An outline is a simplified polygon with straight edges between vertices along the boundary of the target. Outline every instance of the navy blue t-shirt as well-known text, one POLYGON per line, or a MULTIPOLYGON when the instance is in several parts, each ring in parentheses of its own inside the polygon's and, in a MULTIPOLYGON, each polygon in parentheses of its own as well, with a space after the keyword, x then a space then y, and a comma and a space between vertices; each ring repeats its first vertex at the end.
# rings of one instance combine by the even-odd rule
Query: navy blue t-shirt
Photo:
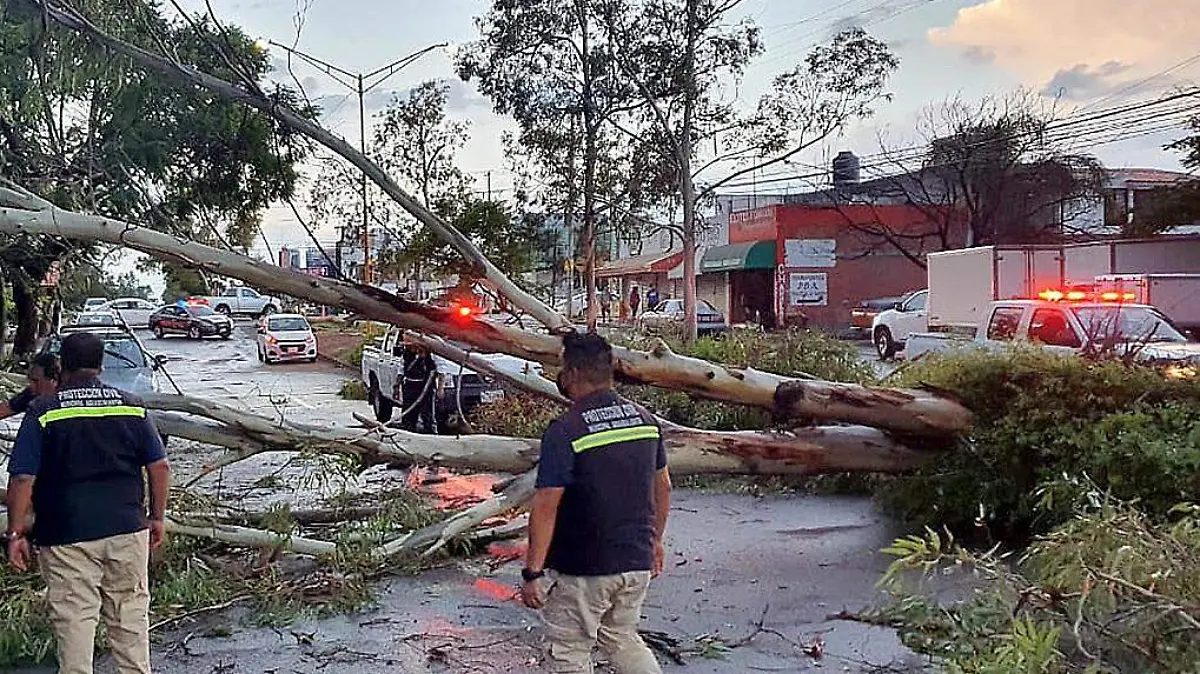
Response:
POLYGON ((660 428, 651 413, 609 391, 595 394, 577 402, 566 414, 553 422, 542 437, 537 488, 564 488, 546 566, 566 575, 585 576, 609 575, 651 569, 653 557, 654 484, 657 471, 666 467, 666 456, 660 428))
POLYGON ((146 515, 143 468, 167 457, 161 439, 139 398, 94 380, 61 388, 55 395, 39 398, 29 404, 9 462, 9 475, 34 476, 33 505, 37 516, 32 537, 39 545, 50 546, 90 541, 142 530, 146 515))

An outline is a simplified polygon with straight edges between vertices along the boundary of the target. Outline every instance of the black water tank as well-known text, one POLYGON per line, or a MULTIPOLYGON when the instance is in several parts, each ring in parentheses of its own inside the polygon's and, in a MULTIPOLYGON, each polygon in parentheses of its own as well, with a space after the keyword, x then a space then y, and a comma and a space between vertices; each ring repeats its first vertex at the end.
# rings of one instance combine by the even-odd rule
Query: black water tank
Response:
POLYGON ((850 151, 842 151, 833 159, 832 166, 833 185, 837 188, 841 188, 856 185, 860 182, 860 162, 858 157, 850 151))

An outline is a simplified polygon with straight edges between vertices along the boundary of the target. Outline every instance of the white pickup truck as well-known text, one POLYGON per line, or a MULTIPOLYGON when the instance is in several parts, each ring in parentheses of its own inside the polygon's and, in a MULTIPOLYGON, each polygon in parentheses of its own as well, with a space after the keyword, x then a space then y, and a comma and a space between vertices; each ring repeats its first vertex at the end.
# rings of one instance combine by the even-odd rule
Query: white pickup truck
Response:
MULTIPOLYGON (((401 384, 403 373, 403 329, 391 328, 386 334, 364 348, 361 366, 362 381, 367 386, 369 399, 377 420, 382 423, 390 421, 395 410, 401 406, 401 384)), ((489 376, 485 376, 435 354, 433 358, 440 382, 435 382, 439 393, 436 400, 436 419, 438 429, 447 429, 447 421, 454 415, 467 413, 480 403, 493 401, 505 394, 503 388, 489 376)), ((501 370, 518 374, 542 374, 541 364, 502 354, 477 354, 477 358, 482 358, 501 370)), ((469 352, 470 347, 451 343, 469 352)))
POLYGON ((904 353, 908 361, 928 353, 973 348, 997 349, 1009 344, 1022 342, 1038 344, 1052 351, 1071 354, 1110 347, 1120 354, 1132 354, 1140 361, 1200 364, 1200 344, 1189 342, 1157 308, 1147 305, 1097 301, 1065 302, 1059 300, 1039 299, 1035 300, 1007 300, 992 302, 985 313, 986 320, 972 338, 942 333, 916 333, 909 336, 904 353))
POLYGON ((231 286, 215 296, 209 296, 188 298, 188 302, 209 305, 214 311, 227 315, 240 315, 261 316, 276 313, 282 305, 279 299, 270 296, 262 295, 253 289, 242 286, 231 286))

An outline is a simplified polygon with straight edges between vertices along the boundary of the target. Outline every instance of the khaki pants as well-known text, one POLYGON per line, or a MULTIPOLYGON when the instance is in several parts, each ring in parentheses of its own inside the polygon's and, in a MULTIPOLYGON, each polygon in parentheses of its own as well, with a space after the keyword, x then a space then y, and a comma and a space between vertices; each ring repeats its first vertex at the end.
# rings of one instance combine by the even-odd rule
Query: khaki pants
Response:
POLYGON ((56 635, 59 674, 92 674, 95 635, 99 617, 104 619, 116 669, 119 674, 149 674, 149 595, 148 584, 149 533, 144 531, 81 543, 48 547, 39 550, 39 564, 47 585, 50 618, 56 635))
POLYGON ((661 670, 653 654, 637 633, 641 610, 650 580, 650 571, 590 577, 557 575, 545 604, 544 613, 550 645, 549 656, 552 671, 558 674, 593 673, 592 651, 597 645, 619 674, 661 674, 661 670))

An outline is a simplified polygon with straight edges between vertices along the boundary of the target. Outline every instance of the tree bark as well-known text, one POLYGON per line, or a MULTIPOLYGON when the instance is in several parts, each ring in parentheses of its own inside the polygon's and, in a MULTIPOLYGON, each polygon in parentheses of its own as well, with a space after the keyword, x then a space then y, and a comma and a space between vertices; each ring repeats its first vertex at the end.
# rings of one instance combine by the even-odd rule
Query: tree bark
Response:
MULTIPOLYGON (((19 208, 0 207, 0 232, 55 235, 74 240, 107 242, 140 251, 163 260, 235 278, 272 291, 326 305, 347 307, 364 318, 461 341, 487 352, 500 352, 552 365, 561 363, 561 337, 534 333, 475 319, 464 320, 452 311, 405 300, 378 289, 308 275, 143 228, 124 222, 64 211, 35 196, 0 188, 0 201, 22 204, 19 208)), ((622 380, 692 393, 707 398, 768 409, 781 419, 807 419, 867 425, 911 435, 940 436, 961 434, 970 427, 971 414, 959 404, 925 391, 863 387, 857 385, 793 379, 748 368, 737 368, 677 355, 661 343, 650 353, 614 346, 615 370, 622 380)))
POLYGON ((682 128, 677 143, 677 159, 683 215, 683 243, 684 327, 683 336, 686 344, 693 344, 698 336, 697 293, 695 272, 696 258, 696 190, 692 173, 693 127, 697 101, 696 68, 696 44, 698 37, 697 0, 687 0, 686 44, 684 62, 686 77, 682 128))
MULTIPOLYGON (((353 455, 365 464, 403 465, 434 464, 456 469, 517 474, 533 468, 541 446, 538 440, 481 435, 435 436, 377 427, 368 433, 277 421, 209 401, 173 395, 146 396, 145 405, 156 411, 154 418, 163 434, 228 448, 229 452, 206 465, 192 482, 237 462, 268 451, 307 451, 353 455), (162 412, 187 413, 217 422, 211 423, 162 412)), ((710 474, 786 474, 799 475, 853 471, 897 473, 914 469, 934 453, 908 449, 876 429, 840 426, 804 428, 791 433, 705 431, 667 424, 662 428, 672 472, 681 475, 710 474)))
POLYGON ((17 274, 13 276, 12 289, 13 299, 17 322, 17 328, 14 336, 13 353, 14 357, 21 357, 30 355, 36 347, 40 320, 38 306, 37 288, 31 286, 26 278, 22 274, 17 274))
POLYGON ((7 283, 7 276, 4 269, 0 268, 0 359, 3 359, 6 354, 8 333, 8 306, 7 283))

